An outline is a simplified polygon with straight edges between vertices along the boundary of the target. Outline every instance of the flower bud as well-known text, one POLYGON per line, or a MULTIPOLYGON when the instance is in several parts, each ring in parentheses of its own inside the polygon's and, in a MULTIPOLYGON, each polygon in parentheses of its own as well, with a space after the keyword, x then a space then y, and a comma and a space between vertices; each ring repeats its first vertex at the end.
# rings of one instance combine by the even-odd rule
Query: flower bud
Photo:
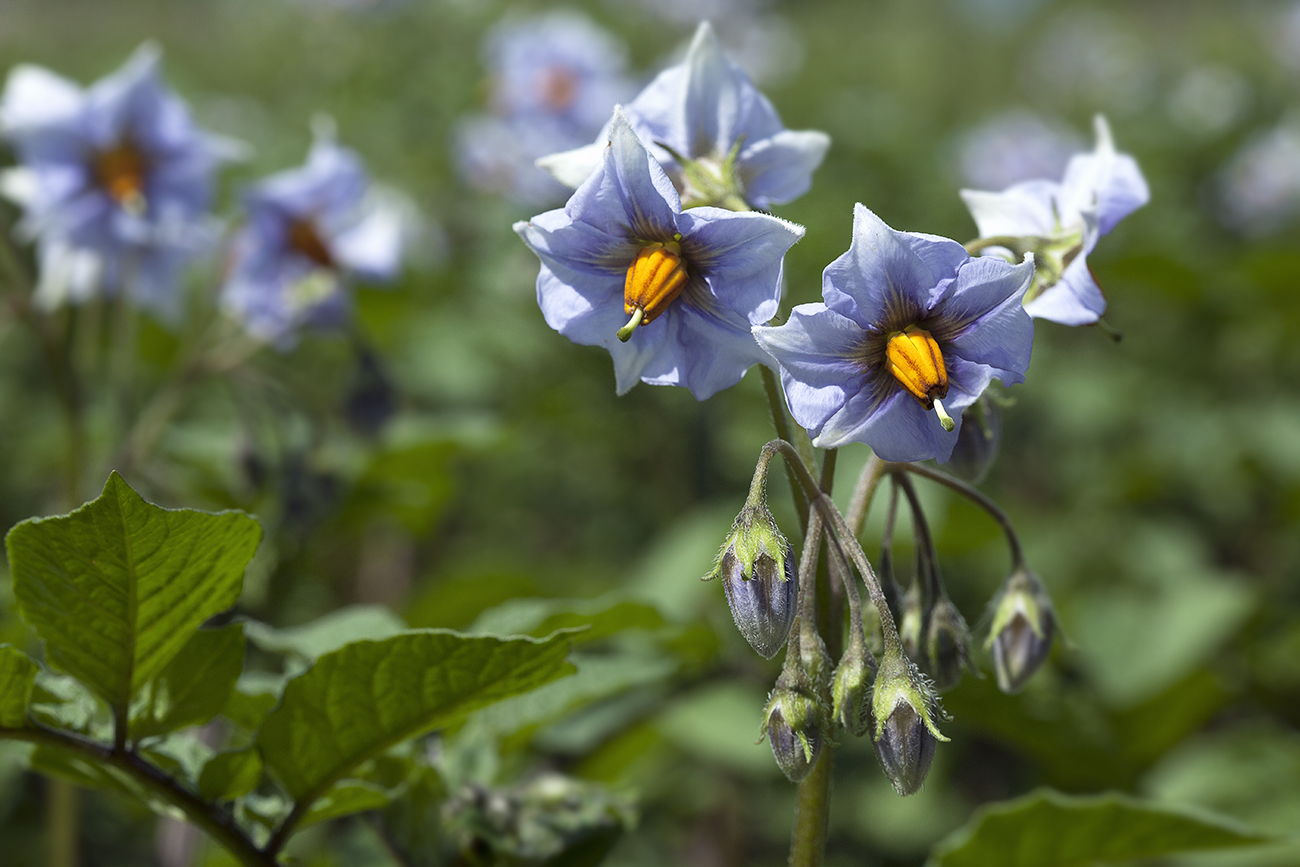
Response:
POLYGON ((779 687, 771 695, 766 709, 763 729, 768 738, 778 765, 788 779, 796 783, 806 777, 821 751, 822 739, 815 701, 799 690, 779 687))
POLYGON ((986 478, 997 457, 1002 433, 1001 415, 995 403, 987 396, 983 396, 963 412, 962 423, 952 454, 946 466, 948 471, 974 484, 979 484, 986 478))
POLYGON ((771 659, 786 642, 796 610, 797 592, 792 551, 766 506, 745 506, 737 518, 715 566, 706 580, 721 576, 728 603, 739 631, 761 656, 771 659))
POLYGON ((938 691, 945 691, 957 685, 961 678, 964 669, 971 665, 969 650, 970 644, 970 631, 959 610, 946 596, 942 596, 932 609, 927 628, 925 647, 925 667, 938 691))
POLYGON ((1040 580, 1022 566, 1008 578, 994 603, 994 613, 986 648, 991 648, 998 685, 1003 692, 1013 694, 1020 691, 1049 654, 1055 629, 1055 615, 1049 598, 1040 580))
POLYGON ((860 636, 850 637, 849 645, 834 672, 832 683, 832 704, 836 725, 859 737, 866 733, 870 726, 870 713, 867 696, 875 674, 874 660, 870 659, 860 636))
POLYGON ((873 737, 878 758, 885 773, 898 793, 905 796, 917 792, 927 776, 934 754, 937 741, 947 741, 934 724, 933 717, 939 713, 937 700, 924 678, 913 663, 898 652, 886 653, 876 680, 872 700, 872 711, 875 722, 873 737))

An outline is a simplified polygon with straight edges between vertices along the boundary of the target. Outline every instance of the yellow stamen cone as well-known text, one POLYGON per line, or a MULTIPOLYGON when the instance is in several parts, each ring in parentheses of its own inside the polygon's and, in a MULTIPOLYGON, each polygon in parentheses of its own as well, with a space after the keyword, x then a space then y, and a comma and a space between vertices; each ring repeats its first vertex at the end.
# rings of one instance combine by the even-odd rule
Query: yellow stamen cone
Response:
MULTIPOLYGON (((937 400, 946 397, 948 390, 948 380, 942 352, 930 333, 914 325, 891 336, 886 347, 886 357, 893 375, 905 389, 917 399, 927 410, 935 408, 937 400)), ((940 410, 941 421, 947 415, 940 410)), ((945 423, 945 429, 952 429, 945 423)))
POLYGON ((680 247, 676 242, 656 243, 641 248, 627 270, 625 284, 625 311, 632 319, 619 333, 619 339, 626 341, 638 324, 644 326, 653 321, 680 295, 687 282, 687 271, 680 252, 680 247), (642 316, 637 320, 638 310, 642 316))

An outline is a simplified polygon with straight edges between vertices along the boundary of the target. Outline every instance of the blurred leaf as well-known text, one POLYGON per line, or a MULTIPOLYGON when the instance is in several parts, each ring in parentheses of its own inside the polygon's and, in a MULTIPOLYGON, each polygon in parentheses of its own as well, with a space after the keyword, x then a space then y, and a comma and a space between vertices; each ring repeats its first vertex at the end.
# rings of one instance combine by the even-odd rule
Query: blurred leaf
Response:
POLYGON ((569 647, 566 635, 545 640, 468 637, 443 631, 408 632, 380 641, 360 641, 320 657, 311 669, 287 685, 281 705, 271 713, 258 734, 257 743, 267 763, 296 800, 311 800, 358 764, 393 745, 498 700, 528 690, 574 671, 564 660, 569 647))
POLYGON ((1213 814, 1144 802, 1116 793, 1098 796, 1067 796, 1051 790, 1039 790, 1024 797, 981 808, 966 826, 937 845, 926 867, 984 867, 993 863, 1003 867, 1075 867, 1159 857, 1176 853, 1253 846, 1276 842, 1276 838, 1254 831, 1213 814))
POLYGON ((449 460, 461 450, 456 442, 445 439, 432 439, 393 446, 375 456, 357 481, 345 506, 345 518, 354 526, 364 523, 364 516, 376 514, 386 515, 397 521, 413 535, 420 536, 428 532, 448 502, 454 490, 448 467, 449 460))
POLYGON ((299 824, 298 828, 360 812, 383 808, 389 804, 392 799, 384 790, 373 784, 355 780, 347 780, 336 784, 314 802, 311 808, 299 824))
POLYGON ((52 674, 42 670, 37 673, 31 697, 30 712, 38 720, 53 727, 70 729, 93 737, 110 736, 111 718, 107 709, 83 683, 69 676, 52 674))
POLYGON ((351 643, 362 639, 379 640, 390 638, 406 629, 405 623, 387 607, 376 605, 359 605, 340 609, 298 627, 276 628, 254 620, 246 620, 245 631, 249 640, 265 650, 278 653, 296 653, 311 660, 351 643))
POLYGON ((203 768, 213 755, 213 750, 199 738, 197 728, 184 732, 173 732, 160 739, 152 739, 147 746, 139 748, 139 753, 172 777, 189 787, 196 785, 203 768))
POLYGON ((0 727, 20 728, 26 725, 28 704, 31 697, 34 681, 39 667, 22 652, 9 645, 0 645, 0 727))
POLYGON ((531 598, 509 600, 479 616, 467 631, 473 634, 545 636, 561 629, 578 629, 570 637, 575 643, 595 641, 628 629, 656 629, 665 626, 665 621, 656 608, 648 603, 609 599, 584 601, 578 600, 531 598))
POLYGON ((514 598, 536 596, 538 589, 536 579, 513 573, 472 574, 472 575, 430 582, 429 587, 403 610, 411 627, 464 629, 484 610, 514 598))
POLYGON ((140 690, 131 712, 130 735, 134 739, 160 734, 189 725, 205 723, 222 711, 227 704, 243 666, 244 656, 244 639, 240 624, 234 623, 219 629, 198 631, 159 675, 140 690))
POLYGON ((732 682, 706 685, 679 698, 665 710, 655 726, 665 737, 685 753, 712 762, 751 778, 771 778, 781 775, 766 738, 760 737, 766 696, 761 688, 746 683, 732 682))
POLYGON ((24 618, 44 640, 50 663, 80 679, 115 708, 126 710, 135 691, 162 671, 205 619, 231 606, 238 598, 244 568, 257 547, 262 530, 254 519, 238 511, 212 514, 188 510, 169 511, 145 502, 114 471, 99 498, 64 517, 30 519, 13 527, 6 539, 18 604, 24 618))
POLYGON ((248 749, 218 753, 204 765, 198 779, 199 794, 206 800, 213 801, 234 800, 254 790, 261 781, 263 765, 260 755, 255 749, 248 749))
POLYGON ((477 712, 468 723, 464 732, 465 737, 501 737, 538 725, 554 721, 586 705, 635 688, 642 688, 671 676, 677 668, 672 661, 642 654, 620 653, 608 656, 584 655, 575 654, 570 660, 577 670, 574 675, 506 700, 477 712))
POLYGON ((241 727, 249 731, 256 731, 261 725, 270 711, 278 701, 277 695, 263 693, 251 694, 235 689, 230 693, 221 713, 241 727))

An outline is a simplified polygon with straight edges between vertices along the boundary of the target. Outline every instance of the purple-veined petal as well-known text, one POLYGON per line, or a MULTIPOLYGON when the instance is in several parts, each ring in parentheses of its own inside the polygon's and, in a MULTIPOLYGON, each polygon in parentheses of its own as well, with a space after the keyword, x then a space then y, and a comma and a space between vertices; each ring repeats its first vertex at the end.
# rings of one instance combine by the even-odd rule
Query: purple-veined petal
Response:
POLYGON ((795 307, 786 323, 777 327, 755 326, 753 332, 758 344, 778 363, 789 409, 798 423, 813 433, 818 431, 830 416, 841 408, 850 395, 865 387, 867 376, 855 358, 860 351, 865 335, 856 323, 821 304, 806 304, 795 307))
POLYGON ((628 225, 634 237, 644 240, 669 240, 676 232, 676 219, 681 210, 679 196, 658 162, 648 152, 628 123, 621 109, 616 109, 614 122, 610 132, 610 148, 605 157, 606 174, 616 178, 628 225))
POLYGON ((1006 385, 1022 382, 1029 364, 1033 338, 1033 324, 1023 305, 1023 297, 1033 278, 1034 270, 1032 262, 1027 261, 1015 266, 995 258, 974 259, 962 268, 935 310, 943 324, 935 339, 948 343, 957 354, 970 361, 990 365, 1001 371, 1006 385))
POLYGON ((855 321, 863 328, 878 328, 892 319, 918 321, 928 307, 931 291, 938 281, 928 262, 918 255, 909 239, 887 226, 879 217, 859 203, 855 205, 852 242, 849 251, 838 258, 823 271, 823 296, 828 307, 855 321))
POLYGON ((1106 301, 1087 266, 1086 255, 1081 253, 1067 267, 1058 282, 1024 305, 1024 309, 1030 316, 1073 326, 1095 323, 1105 311, 1106 301))
POLYGON ((675 317, 680 324, 676 342, 682 349, 682 370, 677 384, 686 386, 698 400, 705 400, 719 391, 736 384, 755 363, 764 363, 767 359, 750 330, 751 324, 747 319, 731 311, 720 311, 716 314, 703 312, 682 304, 675 317))
POLYGON ((1109 127, 1104 117, 1098 114, 1094 120, 1097 142, 1093 152, 1074 156, 1067 167, 1062 184, 1063 207, 1081 213, 1089 210, 1096 213, 1101 236, 1107 234, 1121 219, 1149 201, 1149 189, 1134 159, 1129 155, 1116 152, 1109 127))
POLYGON ((683 212, 678 222, 683 234, 682 249, 689 268, 696 269, 705 277, 712 292, 724 307, 747 314, 751 325, 766 322, 776 314, 780 295, 783 256, 804 234, 804 228, 772 216, 749 212, 734 212, 712 207, 700 207, 683 212))
POLYGON ((765 208, 773 204, 785 204, 801 196, 810 189, 812 173, 819 167, 829 147, 830 139, 827 134, 816 131, 799 131, 783 130, 770 137, 755 142, 744 148, 738 156, 736 170, 747 200, 757 208, 765 208))
POLYGON ((1049 235, 1055 233, 1057 219, 1053 204, 1060 191, 1060 184, 1045 180, 1032 180, 1017 184, 1001 192, 961 189, 960 194, 972 215, 981 238, 1002 236, 1049 235))

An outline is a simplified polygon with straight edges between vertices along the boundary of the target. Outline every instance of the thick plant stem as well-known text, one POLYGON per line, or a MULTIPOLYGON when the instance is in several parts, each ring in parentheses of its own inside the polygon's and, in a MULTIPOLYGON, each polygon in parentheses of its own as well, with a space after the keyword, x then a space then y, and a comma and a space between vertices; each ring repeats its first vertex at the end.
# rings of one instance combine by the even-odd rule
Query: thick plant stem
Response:
POLYGON ((817 760, 805 778, 798 784, 794 827, 789 858, 789 867, 821 867, 824 859, 828 825, 834 759, 834 746, 828 742, 824 744, 817 760))
POLYGON ((28 725, 21 728, 0 728, 0 739, 10 739, 45 745, 78 755, 100 765, 110 766, 127 774, 139 784, 184 813, 186 819, 207 833, 223 846, 242 867, 276 867, 277 861, 274 853, 259 850, 223 809, 202 799, 169 775, 131 750, 118 750, 76 734, 51 729, 29 721, 28 725))
POLYGON ((76 867, 80 863, 79 842, 79 792, 74 784, 63 779, 47 778, 46 807, 47 811, 46 834, 47 846, 46 855, 48 867, 76 867))

